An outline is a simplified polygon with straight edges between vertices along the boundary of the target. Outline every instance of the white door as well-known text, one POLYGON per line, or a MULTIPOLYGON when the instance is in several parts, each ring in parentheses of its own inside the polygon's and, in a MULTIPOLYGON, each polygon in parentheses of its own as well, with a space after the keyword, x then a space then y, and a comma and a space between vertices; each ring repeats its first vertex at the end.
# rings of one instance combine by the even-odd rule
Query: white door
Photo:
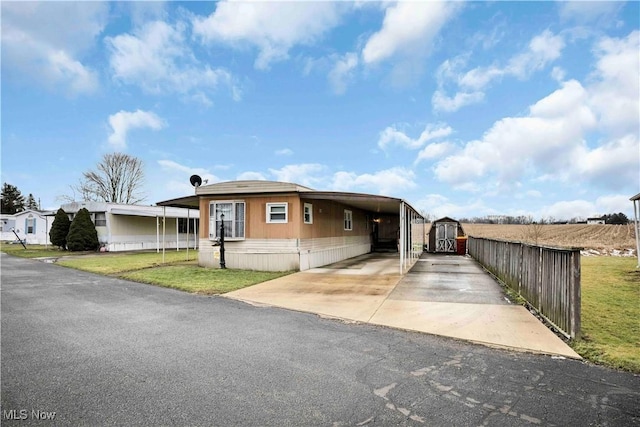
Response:
POLYGON ((436 229, 436 252, 455 252, 456 250, 457 223, 438 223, 436 229))

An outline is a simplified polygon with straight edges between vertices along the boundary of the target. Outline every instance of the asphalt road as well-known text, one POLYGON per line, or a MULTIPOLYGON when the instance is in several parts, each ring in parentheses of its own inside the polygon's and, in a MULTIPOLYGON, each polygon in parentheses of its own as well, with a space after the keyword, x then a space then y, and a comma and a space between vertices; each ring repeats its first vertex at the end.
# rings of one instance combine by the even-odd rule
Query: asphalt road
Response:
POLYGON ((548 425, 571 426, 603 425, 640 426, 640 377, 576 361, 504 351, 433 336, 361 324, 352 324, 277 308, 257 307, 219 297, 206 297, 84 273, 37 261, 1 255, 1 387, 2 425, 105 425, 254 426, 509 425, 548 425))

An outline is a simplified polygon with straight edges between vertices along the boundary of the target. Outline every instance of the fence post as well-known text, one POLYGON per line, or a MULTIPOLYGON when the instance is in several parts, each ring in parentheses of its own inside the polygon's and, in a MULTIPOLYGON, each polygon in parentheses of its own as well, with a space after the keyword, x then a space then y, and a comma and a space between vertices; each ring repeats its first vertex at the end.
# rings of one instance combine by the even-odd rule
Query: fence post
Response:
POLYGON ((581 288, 580 284, 581 280, 581 276, 580 257, 575 255, 581 253, 578 251, 573 251, 571 255, 571 282, 570 286, 571 310, 571 323, 570 334, 573 339, 577 338, 580 333, 581 325, 581 288))

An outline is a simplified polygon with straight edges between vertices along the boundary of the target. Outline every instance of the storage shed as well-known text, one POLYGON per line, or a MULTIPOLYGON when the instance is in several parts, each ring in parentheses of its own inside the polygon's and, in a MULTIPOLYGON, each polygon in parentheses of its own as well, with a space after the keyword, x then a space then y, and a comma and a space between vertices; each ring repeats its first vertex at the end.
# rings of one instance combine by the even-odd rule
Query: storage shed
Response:
POLYGON ((434 253, 459 253, 464 254, 465 251, 458 249, 458 245, 457 241, 465 238, 466 237, 462 226, 459 221, 446 217, 444 217, 432 222, 431 228, 429 232, 428 241, 428 251, 434 253))

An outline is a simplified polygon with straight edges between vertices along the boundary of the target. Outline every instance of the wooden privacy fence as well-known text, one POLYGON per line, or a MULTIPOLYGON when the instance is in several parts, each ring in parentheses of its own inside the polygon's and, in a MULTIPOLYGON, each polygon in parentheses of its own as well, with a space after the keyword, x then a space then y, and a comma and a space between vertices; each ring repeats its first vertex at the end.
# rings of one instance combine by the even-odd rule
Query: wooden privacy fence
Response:
POLYGON ((580 333, 580 306, 581 302, 580 279, 580 249, 574 248, 564 249, 482 238, 468 237, 468 253, 488 270, 521 296, 546 319, 568 337, 574 338, 580 333))

